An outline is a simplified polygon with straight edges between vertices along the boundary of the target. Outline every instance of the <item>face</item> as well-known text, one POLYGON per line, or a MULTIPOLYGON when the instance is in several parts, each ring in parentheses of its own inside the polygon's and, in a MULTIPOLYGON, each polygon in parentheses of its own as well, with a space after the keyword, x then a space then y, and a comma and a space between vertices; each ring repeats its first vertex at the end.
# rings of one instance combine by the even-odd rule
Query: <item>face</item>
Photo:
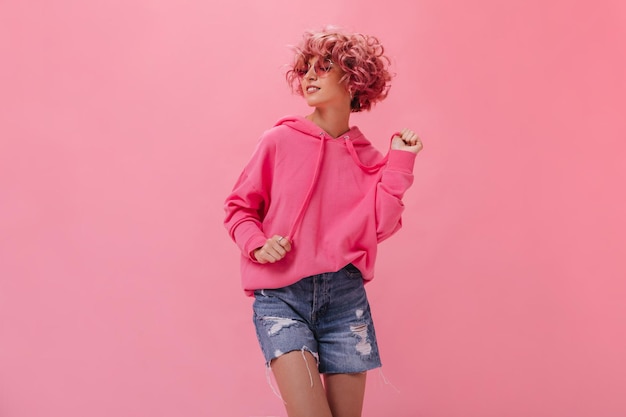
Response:
POLYGON ((350 96, 345 83, 340 82, 344 72, 329 59, 316 57, 309 60, 306 66, 300 68, 296 68, 300 81, 303 95, 307 101, 308 105, 314 107, 345 106, 350 107, 350 96))

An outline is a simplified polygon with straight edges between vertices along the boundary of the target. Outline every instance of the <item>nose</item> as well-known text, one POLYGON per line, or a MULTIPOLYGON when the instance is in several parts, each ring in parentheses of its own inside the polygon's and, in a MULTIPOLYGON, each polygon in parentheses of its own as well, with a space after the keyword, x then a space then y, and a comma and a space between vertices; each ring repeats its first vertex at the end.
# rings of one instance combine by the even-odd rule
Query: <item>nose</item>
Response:
POLYGON ((305 79, 306 78, 310 80, 313 80, 317 78, 317 74, 316 70, 315 65, 310 65, 308 70, 305 75, 305 79))

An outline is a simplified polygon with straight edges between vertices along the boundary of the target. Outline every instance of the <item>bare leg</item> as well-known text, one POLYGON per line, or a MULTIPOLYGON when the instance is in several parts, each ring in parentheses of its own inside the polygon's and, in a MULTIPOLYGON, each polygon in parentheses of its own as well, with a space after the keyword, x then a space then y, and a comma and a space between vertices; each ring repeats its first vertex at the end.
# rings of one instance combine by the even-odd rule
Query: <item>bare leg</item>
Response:
POLYGON ((328 400, 332 413, 332 417, 360 417, 362 412, 366 381, 366 372, 353 374, 325 374, 324 378, 328 400))
POLYGON ((333 417, 331 413, 318 370, 316 360, 309 351, 292 351, 273 360, 271 366, 289 417, 333 417))

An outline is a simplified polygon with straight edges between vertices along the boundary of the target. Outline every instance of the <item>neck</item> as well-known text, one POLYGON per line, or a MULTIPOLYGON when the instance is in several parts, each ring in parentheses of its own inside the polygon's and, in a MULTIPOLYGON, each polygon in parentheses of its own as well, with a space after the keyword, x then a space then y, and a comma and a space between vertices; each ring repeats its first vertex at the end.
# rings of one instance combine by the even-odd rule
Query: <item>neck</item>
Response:
POLYGON ((350 109, 348 106, 347 111, 343 110, 332 109, 315 108, 314 112, 305 117, 309 120, 313 122, 334 138, 339 137, 350 129, 349 125, 350 109))

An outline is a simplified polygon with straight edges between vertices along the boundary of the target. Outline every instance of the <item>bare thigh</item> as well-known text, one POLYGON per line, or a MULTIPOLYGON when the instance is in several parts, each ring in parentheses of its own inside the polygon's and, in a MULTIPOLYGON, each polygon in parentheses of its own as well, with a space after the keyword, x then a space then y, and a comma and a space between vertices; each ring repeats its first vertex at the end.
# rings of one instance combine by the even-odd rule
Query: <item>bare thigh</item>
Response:
POLYGON ((362 412, 366 382, 366 372, 361 373, 347 374, 325 374, 324 379, 328 403, 332 412, 332 417, 360 417, 362 412))
POLYGON ((271 367, 286 408, 289 417, 333 417, 317 367, 317 361, 309 351, 293 351, 282 355, 271 362, 271 367))

